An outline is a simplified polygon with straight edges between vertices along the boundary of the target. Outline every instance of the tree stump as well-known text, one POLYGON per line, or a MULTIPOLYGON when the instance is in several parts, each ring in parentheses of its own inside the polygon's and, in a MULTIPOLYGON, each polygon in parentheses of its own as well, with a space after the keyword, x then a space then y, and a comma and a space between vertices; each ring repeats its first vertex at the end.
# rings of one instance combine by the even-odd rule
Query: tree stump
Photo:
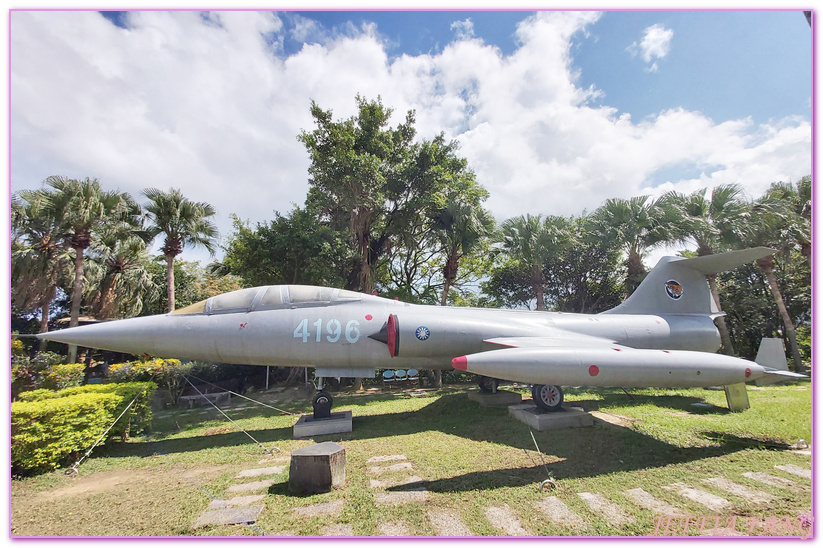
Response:
POLYGON ((308 495, 327 492, 333 489, 342 488, 345 483, 345 448, 333 442, 324 442, 291 452, 291 457, 289 479, 289 491, 296 495, 308 495))

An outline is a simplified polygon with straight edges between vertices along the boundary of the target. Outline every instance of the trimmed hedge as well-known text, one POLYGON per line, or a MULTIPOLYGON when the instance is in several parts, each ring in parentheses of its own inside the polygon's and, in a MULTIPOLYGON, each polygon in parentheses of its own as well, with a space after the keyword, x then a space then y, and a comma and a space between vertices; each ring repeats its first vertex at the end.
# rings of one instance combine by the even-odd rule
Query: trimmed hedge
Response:
POLYGON ((130 431, 136 432, 142 429, 148 429, 151 420, 150 399, 156 385, 152 383, 126 383, 69 388, 60 391, 40 390, 25 393, 25 401, 13 402, 11 406, 11 444, 12 472, 18 475, 52 470, 62 465, 66 465, 87 451, 137 395, 142 392, 129 411, 108 433, 106 440, 118 435, 126 440, 130 431))

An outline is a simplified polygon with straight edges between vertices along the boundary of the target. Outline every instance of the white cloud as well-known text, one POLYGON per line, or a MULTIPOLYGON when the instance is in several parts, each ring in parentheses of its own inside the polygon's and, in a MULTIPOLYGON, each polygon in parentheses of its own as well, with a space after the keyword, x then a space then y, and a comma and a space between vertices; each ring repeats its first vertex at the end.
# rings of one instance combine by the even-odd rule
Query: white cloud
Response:
MULTIPOLYGON (((395 124, 411 109, 416 109, 419 138, 430 138, 442 131, 462 144, 461 152, 491 195, 487 205, 499 220, 525 213, 568 215, 597 208, 605 199, 675 189, 686 191, 727 182, 742 182, 755 197, 774 180, 796 180, 811 172, 811 123, 794 117, 757 126, 750 119, 716 122, 697 112, 675 108, 638 122, 607 107, 594 108, 587 103, 596 89, 581 87, 571 66, 570 38, 595 23, 600 15, 590 12, 539 12, 517 28, 518 49, 509 56, 478 38, 454 40, 439 53, 390 58, 377 29, 371 26, 327 34, 307 23, 298 32, 318 39, 286 58, 278 41, 286 31, 277 15, 251 12, 221 12, 218 26, 190 12, 134 12, 128 30, 117 28, 94 12, 11 12, 11 190, 36 187, 49 174, 99 178, 104 185, 138 195, 144 187, 180 187, 189 198, 217 206, 222 234, 228 233, 230 212, 257 223, 304 201, 307 188, 309 157, 295 136, 303 129, 312 130, 311 98, 340 119, 354 114, 356 93, 371 98, 381 95, 385 104, 395 108, 395 124), (661 176, 673 166, 689 166, 682 176, 661 176)), ((187 251, 183 258, 201 258, 187 251)))
POLYGON ((669 52, 671 41, 674 35, 673 31, 659 24, 655 24, 645 29, 643 37, 639 44, 635 42, 627 49, 634 55, 640 55, 643 60, 649 65, 647 70, 655 73, 658 69, 657 59, 661 59, 667 56, 669 52))
POLYGON ((470 18, 468 18, 462 21, 455 21, 450 25, 450 29, 454 32, 457 39, 461 40, 470 39, 474 37, 474 27, 473 23, 470 18))

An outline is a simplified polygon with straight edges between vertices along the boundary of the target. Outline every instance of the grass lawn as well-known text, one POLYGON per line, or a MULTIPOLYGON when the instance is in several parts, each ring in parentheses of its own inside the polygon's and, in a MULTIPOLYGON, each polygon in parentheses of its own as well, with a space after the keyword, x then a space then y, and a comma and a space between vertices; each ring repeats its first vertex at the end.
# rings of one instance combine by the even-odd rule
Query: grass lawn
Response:
MULTIPOLYGON (((752 409, 739 413, 727 412, 724 391, 696 389, 631 391, 632 399, 621 390, 567 389, 566 402, 599 413, 595 426, 533 433, 541 452, 536 451, 529 427, 509 417, 507 407, 482 407, 465 395, 474 385, 452 385, 439 390, 381 388, 335 396, 335 411, 352 410, 354 432, 294 441, 291 430, 297 418, 235 398, 226 412, 272 453, 267 453, 213 409, 155 413, 152 434, 99 447, 73 477, 60 472, 11 481, 11 536, 193 536, 320 536, 444 535, 451 524, 455 535, 598 535, 651 535, 666 515, 640 506, 625 493, 637 487, 683 514, 704 519, 704 534, 731 523, 737 535, 800 535, 803 531, 791 525, 811 508, 811 481, 775 467, 791 464, 809 470, 811 457, 791 450, 800 438, 811 441, 811 385, 807 383, 748 389, 752 409), (287 487, 290 451, 321 441, 338 441, 346 450, 346 487, 306 498, 289 495, 287 487), (230 498, 229 487, 245 481, 235 478, 244 469, 283 466, 283 470, 264 477, 274 483, 260 491, 263 508, 254 525, 192 526, 213 500, 230 498), (725 499, 723 509, 711 509, 666 487, 678 483, 725 499), (705 480, 720 477, 768 496, 769 502, 727 491, 705 480), (581 519, 576 523, 550 518, 541 507, 559 502, 581 519), (606 498, 619 512, 596 511, 585 499, 587 492, 606 498), (396 487, 407 480, 426 490, 407 500, 389 499, 408 487, 396 487), (795 482, 778 487, 742 475, 751 471, 795 482), (540 492, 549 469, 557 487, 540 492), (375 457, 387 457, 382 463, 367 462, 375 457)), ((248 395, 293 413, 309 412, 311 405, 294 388, 248 395)), ((700 535, 699 528, 678 518, 658 533, 700 535)), ((527 394, 526 388, 506 387, 527 394)))

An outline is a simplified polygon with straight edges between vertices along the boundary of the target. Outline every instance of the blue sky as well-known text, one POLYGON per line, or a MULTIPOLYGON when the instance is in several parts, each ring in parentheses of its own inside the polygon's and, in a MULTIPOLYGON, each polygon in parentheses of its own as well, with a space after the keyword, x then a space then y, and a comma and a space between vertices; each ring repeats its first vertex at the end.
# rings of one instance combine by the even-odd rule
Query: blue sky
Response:
POLYGON ((303 202, 308 186, 308 155, 295 136, 314 125, 308 109, 312 100, 341 119, 354 114, 355 94, 381 99, 396 110, 396 124, 410 108, 416 110, 418 138, 429 139, 441 132, 460 143, 460 151, 490 194, 486 205, 499 221, 520 214, 576 215, 597 208, 605 199, 674 191, 689 192, 731 182, 741 183, 756 198, 774 181, 795 181, 811 172, 811 30, 801 11, 609 11, 605 12, 459 11, 374 12, 143 11, 114 13, 17 10, 11 13, 11 191, 37 187, 47 176, 98 177, 104 185, 139 195, 143 188, 176 186, 191 198, 216 205, 221 233, 229 233, 231 213, 256 224, 303 202))

